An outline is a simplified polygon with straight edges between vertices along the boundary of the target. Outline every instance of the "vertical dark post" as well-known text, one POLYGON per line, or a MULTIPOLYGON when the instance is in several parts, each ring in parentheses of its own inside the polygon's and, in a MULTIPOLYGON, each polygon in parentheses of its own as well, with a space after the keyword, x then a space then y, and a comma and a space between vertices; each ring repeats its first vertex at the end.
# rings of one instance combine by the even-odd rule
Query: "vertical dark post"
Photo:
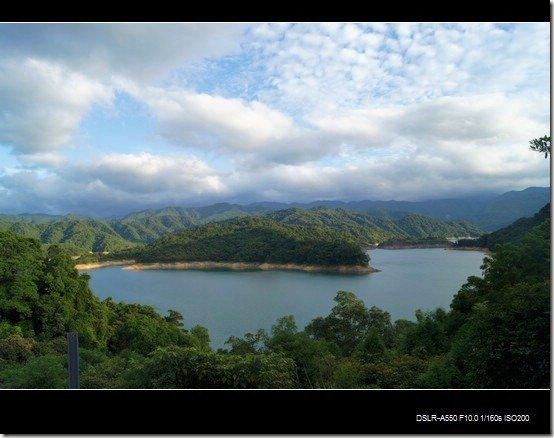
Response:
POLYGON ((80 385, 79 380, 79 363, 78 340, 78 332, 71 332, 67 334, 68 348, 68 358, 69 380, 69 389, 79 389, 80 385))

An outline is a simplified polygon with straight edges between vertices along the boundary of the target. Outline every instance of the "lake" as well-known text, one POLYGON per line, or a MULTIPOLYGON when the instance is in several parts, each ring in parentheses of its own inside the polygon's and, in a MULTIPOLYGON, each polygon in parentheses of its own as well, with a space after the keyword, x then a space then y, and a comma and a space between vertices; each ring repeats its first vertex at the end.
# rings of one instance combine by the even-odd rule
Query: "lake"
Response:
POLYGON ((264 328, 269 330, 278 317, 293 314, 300 329, 315 317, 327 315, 335 303, 333 299, 339 290, 352 291, 365 302, 367 307, 376 306, 389 312, 393 320, 402 318, 415 320, 414 312, 418 309, 430 310, 440 307, 448 309, 453 296, 470 275, 481 275, 480 267, 484 254, 476 251, 460 251, 440 249, 415 249, 393 250, 376 249, 369 252, 371 259, 370 265, 382 271, 366 275, 315 273, 288 271, 205 271, 183 270, 124 270, 116 266, 86 271, 91 277, 90 285, 95 294, 102 299, 111 296, 114 300, 152 305, 165 316, 168 309, 175 309, 183 314, 186 329, 198 324, 209 328, 212 348, 224 347, 224 343, 231 335, 238 336, 264 328))

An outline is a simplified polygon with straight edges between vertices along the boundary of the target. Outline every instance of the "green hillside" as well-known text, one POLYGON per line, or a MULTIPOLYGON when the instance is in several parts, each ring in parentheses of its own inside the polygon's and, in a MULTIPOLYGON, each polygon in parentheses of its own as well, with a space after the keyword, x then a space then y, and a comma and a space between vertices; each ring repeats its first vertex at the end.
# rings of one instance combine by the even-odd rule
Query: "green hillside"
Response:
POLYGON ((392 239, 409 239, 442 238, 454 236, 480 236, 483 232, 479 228, 467 222, 447 222, 423 216, 410 214, 396 220, 380 216, 370 216, 362 213, 350 211, 342 208, 334 209, 321 207, 308 210, 298 208, 276 211, 265 216, 280 223, 298 225, 328 227, 348 234, 354 240, 361 245, 370 245, 392 239))
POLYGON ((420 239, 469 236, 479 236, 486 230, 493 231, 512 222, 518 218, 530 216, 549 200, 550 188, 531 187, 521 191, 511 191, 498 196, 474 198, 434 200, 417 202, 399 201, 321 201, 289 204, 274 202, 261 202, 245 205, 222 203, 201 207, 170 207, 133 212, 125 216, 100 219, 74 215, 59 216, 43 214, 0 215, 0 230, 9 230, 19 234, 40 239, 43 244, 62 244, 71 254, 111 251, 144 243, 151 243, 167 235, 183 231, 204 224, 251 216, 265 216, 280 223, 298 225, 323 226, 347 233, 353 239, 363 246, 394 239, 420 239))
POLYGON ((398 226, 410 237, 420 238, 437 237, 466 236, 476 236, 481 235, 483 231, 478 227, 466 221, 443 221, 430 217, 418 215, 407 215, 397 221, 398 226))
POLYGON ((351 240, 347 234, 338 232, 325 227, 319 227, 281 224, 265 218, 249 217, 208 224, 177 234, 168 236, 148 245, 110 255, 110 258, 132 258, 140 262, 173 262, 196 261, 239 262, 282 263, 329 265, 356 265, 367 266, 369 258, 356 243, 351 240))
POLYGON ((318 207, 340 208, 363 213, 373 216, 380 216, 399 219, 409 214, 421 215, 447 221, 468 221, 487 231, 494 231, 511 223, 521 217, 529 217, 550 200, 550 187, 529 187, 523 190, 506 192, 500 195, 486 195, 464 198, 442 199, 422 201, 376 201, 368 200, 344 202, 340 201, 316 201, 309 203, 300 203, 286 204, 273 202, 253 204, 242 207, 262 206, 276 210, 286 209, 292 207, 307 209, 318 207))
POLYGON ((34 223, 23 221, 18 221, 15 216, 11 221, 5 220, 0 222, 0 230, 5 230, 14 232, 29 237, 40 239, 41 243, 48 245, 59 245, 72 254, 81 254, 91 251, 96 252, 115 251, 135 245, 123 238, 111 228, 108 224, 101 220, 76 218, 64 218, 47 223, 34 223))
POLYGON ((0 216, 0 230, 9 230, 28 237, 38 238, 45 245, 59 244, 72 254, 78 255, 90 252, 110 252, 145 243, 152 243, 167 235, 178 233, 205 224, 228 220, 233 218, 261 216, 286 225, 299 225, 313 227, 325 227, 343 233, 358 244, 365 246, 391 239, 416 239, 433 237, 464 236, 477 236, 483 233, 480 229, 466 222, 447 222, 419 215, 405 215, 398 219, 380 216, 373 216, 340 208, 336 209, 323 207, 310 209, 294 208, 270 212, 268 208, 263 206, 243 207, 233 204, 217 204, 209 207, 195 208, 166 208, 159 210, 148 210, 130 214, 122 218, 103 220, 74 216, 57 217, 53 216, 21 215, 0 216))
POLYGON ((495 250, 498 245, 507 243, 518 244, 520 243, 527 232, 536 226, 544 222, 545 220, 550 218, 550 203, 548 203, 538 212, 532 217, 528 217, 520 218, 510 225, 500 229, 492 233, 486 234, 475 240, 461 240, 458 242, 458 246, 474 246, 488 248, 491 250, 495 250))

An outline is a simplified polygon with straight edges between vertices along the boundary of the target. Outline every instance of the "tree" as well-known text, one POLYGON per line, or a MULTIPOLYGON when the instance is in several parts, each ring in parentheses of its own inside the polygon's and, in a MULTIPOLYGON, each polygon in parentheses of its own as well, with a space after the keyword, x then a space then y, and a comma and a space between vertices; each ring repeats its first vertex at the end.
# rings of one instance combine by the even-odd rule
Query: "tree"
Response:
POLYGON ((544 137, 534 139, 530 141, 530 149, 545 154, 545 159, 549 157, 548 156, 551 152, 551 141, 550 136, 542 136, 544 137))
POLYGON ((311 338, 304 332, 298 332, 293 315, 288 315, 277 320, 276 324, 272 326, 272 336, 265 342, 270 352, 279 353, 293 360, 296 367, 296 375, 297 385, 301 387, 318 388, 325 387, 332 373, 332 369, 335 361, 328 342, 324 340, 316 340, 311 338))
POLYGON ((210 349, 210 339, 209 332, 207 328, 199 325, 195 325, 190 331, 191 339, 193 342, 193 344, 196 348, 209 351, 210 349))
POLYGON ((357 297, 354 293, 346 291, 339 291, 334 299, 338 303, 325 318, 319 317, 313 320, 307 325, 305 330, 308 335, 312 336, 316 339, 324 339, 335 343, 344 356, 349 356, 365 336, 370 325, 370 314, 363 301, 357 297))
POLYGON ((451 353, 454 365, 459 369, 464 386, 476 388, 548 388, 550 384, 550 219, 527 232, 520 245, 500 245, 495 253, 484 261, 484 279, 473 284, 471 289, 466 288, 454 302, 453 311, 463 315, 463 324, 454 336, 451 353))
POLYGON ((406 336, 404 340, 403 350, 412 355, 419 357, 423 359, 440 354, 445 353, 448 349, 450 345, 445 330, 446 311, 438 307, 435 311, 425 312, 419 309, 415 312, 417 323, 411 331, 406 336))
POLYGON ((0 231, 0 320, 22 327, 23 331, 28 333, 32 331, 33 312, 39 299, 38 283, 41 276, 43 267, 42 252, 39 242, 34 239, 22 237, 10 232, 0 231))
POLYGON ((456 336, 452 350, 455 361, 462 372, 467 386, 475 388, 550 388, 550 353, 549 349, 550 339, 550 288, 548 282, 530 285, 523 283, 503 291, 501 300, 493 302, 484 302, 477 304, 469 322, 465 324, 456 336))
POLYGON ((231 346, 230 353, 238 355, 251 354, 257 354, 265 351, 265 347, 268 337, 264 329, 259 329, 255 334, 251 333, 246 333, 242 339, 234 336, 229 337, 229 339, 224 343, 231 346))
POLYGON ((331 386, 334 388, 359 388, 361 383, 361 364, 348 358, 338 363, 334 368, 331 380, 331 386))
POLYGON ((452 388, 457 388, 461 387, 461 377, 460 372, 453 362, 449 355, 439 356, 431 360, 425 372, 421 373, 415 380, 414 385, 417 388, 433 388, 437 389, 452 388))
POLYGON ((18 335, 11 335, 3 339, 0 339, 0 364, 4 361, 8 363, 25 363, 32 354, 35 343, 34 339, 24 338, 18 335))
POLYGON ((169 321, 157 313, 151 306, 136 304, 116 303, 108 302, 110 313, 110 326, 112 334, 108 346, 112 352, 118 353, 126 349, 145 355, 153 351, 158 347, 171 345, 190 346, 194 344, 191 335, 175 324, 175 321, 169 321))
POLYGON ((155 350, 133 373, 128 376, 130 387, 145 388, 289 388, 293 386, 293 376, 294 364, 290 359, 278 354, 246 354, 242 355, 224 354, 184 347, 170 346, 155 350))
POLYGON ((0 372, 0 387, 5 388, 30 388, 34 389, 67 388, 67 371, 63 364, 66 360, 65 356, 45 355, 46 356, 33 357, 29 359, 27 363, 14 365, 0 372))
POLYGON ((184 320, 183 315, 179 312, 173 309, 169 309, 168 312, 168 316, 164 317, 165 320, 169 323, 174 325, 178 327, 182 327, 184 326, 183 321, 184 320))
POLYGON ((367 387, 388 389, 391 388, 413 388, 415 380, 427 369, 427 361, 418 357, 409 355, 395 355, 389 359, 362 364, 362 369, 361 384, 367 387))
POLYGON ((360 343, 352 355, 364 362, 370 363, 382 359, 385 355, 385 346, 381 337, 376 329, 372 328, 365 337, 360 343))
POLYGON ((91 291, 88 284, 90 277, 85 274, 80 275, 74 267, 74 261, 62 249, 56 246, 52 246, 48 249, 44 264, 44 270, 39 286, 40 298, 35 310, 35 329, 37 333, 41 333, 43 338, 50 338, 58 336, 64 336, 66 332, 74 331, 79 333, 79 340, 82 347, 89 348, 105 347, 108 339, 108 316, 106 307, 91 291))

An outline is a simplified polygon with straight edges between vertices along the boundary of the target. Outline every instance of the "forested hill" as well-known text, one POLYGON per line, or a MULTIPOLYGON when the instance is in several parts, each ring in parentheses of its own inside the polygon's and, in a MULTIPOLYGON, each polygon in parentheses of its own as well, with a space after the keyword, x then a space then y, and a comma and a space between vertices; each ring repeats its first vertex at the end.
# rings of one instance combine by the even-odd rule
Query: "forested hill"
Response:
POLYGON ((352 265, 367 266, 369 259, 362 249, 346 234, 324 227, 292 225, 284 225, 266 218, 248 217, 203 225, 196 228, 163 238, 151 244, 114 254, 109 258, 132 258, 139 262, 177 262, 200 261, 227 262, 288 263, 307 265, 352 265))
POLYGON ((524 217, 517 220, 509 226, 500 229, 492 233, 486 234, 475 240, 461 240, 458 242, 458 246, 473 246, 487 248, 494 251, 498 245, 507 243, 518 244, 521 242, 526 233, 534 227, 541 224, 546 220, 550 218, 551 210, 550 203, 548 203, 538 212, 532 217, 524 217))
POLYGON ((45 245, 56 244, 63 246, 73 255, 91 252, 115 251, 138 244, 151 243, 164 236, 205 224, 239 217, 264 216, 286 224, 320 225, 346 232, 359 243, 363 245, 372 244, 392 239, 415 239, 457 236, 476 236, 482 234, 482 230, 494 231, 521 217, 530 216, 549 200, 549 188, 531 187, 524 190, 508 192, 498 196, 475 198, 435 200, 418 202, 396 201, 318 201, 304 204, 296 203, 289 204, 272 202, 262 202, 245 205, 221 203, 203 207, 169 207, 156 210, 152 209, 131 213, 125 216, 102 219, 74 215, 60 216, 40 214, 0 215, 0 230, 9 230, 25 236, 37 238, 45 245))
MULTIPOLYGON (((135 213, 121 219, 103 220, 72 216, 65 217, 45 216, 37 216, 32 218, 22 215, 22 220, 18 220, 18 216, 0 216, 0 228, 38 239, 44 244, 59 244, 71 253, 76 255, 90 252, 113 252, 142 243, 151 243, 164 236, 189 229, 207 223, 238 217, 248 217, 263 215, 264 209, 254 209, 247 212, 234 207, 229 204, 220 204, 194 212, 189 209, 167 208, 156 213, 148 212, 135 213)), ((265 212, 265 217, 284 224, 327 227, 345 233, 358 244, 365 246, 392 239, 462 236, 479 236, 483 232, 468 222, 447 222, 419 215, 406 215, 398 220, 385 217, 374 217, 344 209, 317 208, 308 210, 295 208, 273 212, 265 212)))
POLYGON ((0 216, 0 230, 12 231, 18 234, 39 239, 44 245, 59 245, 72 254, 81 254, 91 251, 96 252, 113 251, 133 246, 134 242, 124 238, 110 224, 105 221, 95 219, 79 217, 45 217, 38 221, 18 220, 19 216, 0 216))
POLYGON ((265 216, 280 223, 298 225, 327 227, 347 233, 357 242, 362 245, 370 245, 393 239, 419 239, 431 237, 442 238, 453 236, 479 236, 484 232, 470 222, 447 222, 424 216, 411 214, 395 220, 387 217, 371 216, 362 213, 350 211, 342 208, 335 209, 327 208, 316 208, 307 210, 298 208, 293 208, 270 213, 265 216))

